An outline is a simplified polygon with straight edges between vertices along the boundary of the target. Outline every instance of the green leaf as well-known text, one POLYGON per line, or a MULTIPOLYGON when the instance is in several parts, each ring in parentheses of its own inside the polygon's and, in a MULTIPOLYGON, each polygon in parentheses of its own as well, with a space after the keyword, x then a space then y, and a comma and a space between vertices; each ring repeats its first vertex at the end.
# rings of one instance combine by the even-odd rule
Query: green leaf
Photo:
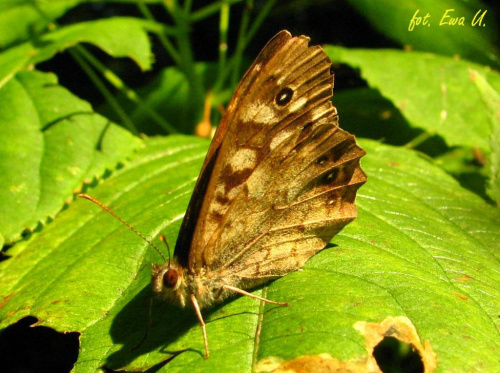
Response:
POLYGON ((489 116, 484 103, 477 90, 471 82, 469 76, 469 68, 476 70, 496 89, 500 90, 500 75, 488 68, 469 62, 421 52, 404 52, 392 50, 365 50, 326 46, 326 51, 332 60, 345 63, 360 68, 363 77, 371 87, 378 89, 383 96, 393 102, 411 126, 423 129, 432 135, 440 135, 449 146, 466 146, 489 150, 490 125, 489 116))
POLYGON ((65 12, 81 2, 81 0, 75 0, 41 1, 11 0, 0 2, 0 50, 16 42, 23 41, 38 34, 46 29, 52 21, 64 14, 65 12))
POLYGON ((350 4, 366 17, 371 24, 379 31, 403 45, 410 45, 416 49, 452 56, 458 55, 463 58, 489 65, 499 66, 498 56, 500 52, 498 48, 498 23, 492 8, 477 0, 468 1, 452 0, 419 0, 408 2, 398 2, 396 7, 393 0, 380 0, 375 2, 367 0, 349 0, 350 4), (460 25, 462 16, 464 26, 460 25))
MULTIPOLYGON (((345 362, 364 361, 366 354, 364 337, 358 331, 360 322, 379 323, 391 316, 405 316, 413 323, 422 343, 427 343, 437 356, 438 371, 471 372, 480 361, 482 371, 493 371, 498 367, 500 290, 499 211, 464 189, 451 177, 415 152, 362 140, 367 153, 362 163, 369 180, 358 192, 359 217, 332 240, 334 244, 309 260, 303 270, 292 273, 255 292, 274 300, 291 302, 290 307, 262 306, 251 298, 239 297, 204 313, 211 351, 211 358, 204 361, 201 331, 193 310, 176 308, 159 301, 154 302, 152 313, 153 325, 144 343, 134 350, 146 331, 150 295, 149 263, 161 263, 161 258, 138 237, 86 199, 75 202, 40 233, 10 249, 11 258, 0 263, 0 326, 5 327, 28 315, 36 316, 41 324, 60 330, 81 332, 81 350, 74 372, 92 372, 104 366, 113 368, 144 369, 169 360, 161 371, 252 371, 252 364, 271 358, 282 359, 324 353, 345 362)), ((207 141, 189 137, 174 136, 147 140, 136 158, 90 192, 146 236, 152 238, 163 232, 172 247, 208 145, 207 141)))
POLYGON ((116 17, 108 19, 85 22, 59 28, 34 39, 11 48, 0 54, 0 87, 19 71, 25 68, 30 64, 35 64, 52 58, 55 54, 79 43, 89 43, 94 44, 113 57, 128 57, 135 61, 144 71, 151 67, 151 48, 144 21, 133 18, 123 17, 116 17))
POLYGON ((488 186, 488 194, 499 206, 500 202, 500 96, 499 91, 494 89, 477 71, 471 70, 470 72, 472 80, 476 86, 487 108, 490 120, 491 128, 491 132, 490 143, 491 147, 490 164, 490 178, 488 186))
POLYGON ((20 73, 0 90, 0 120, 2 131, 0 151, 0 233, 3 241, 10 243, 18 239, 24 229, 33 230, 39 222, 44 222, 58 213, 66 201, 71 201, 74 189, 80 189, 83 181, 89 182, 103 174, 106 169, 114 169, 117 163, 127 157, 139 145, 139 141, 120 127, 111 123, 106 119, 94 113, 89 104, 75 97, 58 84, 55 76, 34 71, 20 73))

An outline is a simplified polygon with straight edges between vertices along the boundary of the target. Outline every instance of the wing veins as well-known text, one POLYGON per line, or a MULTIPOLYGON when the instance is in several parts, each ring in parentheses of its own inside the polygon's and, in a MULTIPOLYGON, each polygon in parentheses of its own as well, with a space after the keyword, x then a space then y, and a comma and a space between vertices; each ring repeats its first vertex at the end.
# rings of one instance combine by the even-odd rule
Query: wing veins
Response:
POLYGON ((345 185, 337 185, 330 188, 321 192, 299 201, 295 201, 287 205, 275 206, 274 207, 275 209, 280 210, 285 210, 292 207, 299 205, 305 202, 307 202, 326 194, 336 190, 350 187, 364 184, 366 180, 359 180, 359 181, 345 185))
POLYGON ((319 223, 332 221, 333 222, 338 222, 344 220, 353 220, 350 218, 346 218, 342 219, 336 218, 331 218, 329 219, 324 219, 305 222, 301 222, 300 224, 296 224, 278 227, 276 228, 272 228, 267 231, 266 234, 270 232, 276 232, 284 230, 289 229, 311 225, 317 224, 319 223))

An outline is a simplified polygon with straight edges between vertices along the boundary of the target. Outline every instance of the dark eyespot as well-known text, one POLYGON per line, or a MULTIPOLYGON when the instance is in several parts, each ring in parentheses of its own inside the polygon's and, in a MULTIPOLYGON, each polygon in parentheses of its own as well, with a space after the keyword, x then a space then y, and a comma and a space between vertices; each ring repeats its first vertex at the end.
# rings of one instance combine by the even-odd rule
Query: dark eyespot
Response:
POLYGON ((327 201, 327 205, 333 205, 338 201, 339 197, 337 194, 338 193, 333 193, 329 195, 327 201))
POLYGON ((164 286, 169 288, 173 288, 176 286, 178 279, 178 272, 174 269, 170 268, 164 273, 163 278, 163 284, 164 286))
POLYGON ((301 129, 304 134, 306 134, 310 133, 310 132, 312 128, 313 124, 312 122, 309 122, 305 124, 301 129))
POLYGON ((280 106, 284 106, 288 104, 292 99, 294 93, 292 89, 288 87, 285 87, 278 93, 275 99, 277 105, 280 106))
POLYGON ((334 170, 325 176, 323 178, 323 183, 326 184, 331 184, 336 179, 338 174, 338 170, 334 169, 334 170))
POLYGON ((329 159, 327 155, 323 155, 317 159, 316 162, 317 164, 321 165, 328 161, 328 159, 329 159))

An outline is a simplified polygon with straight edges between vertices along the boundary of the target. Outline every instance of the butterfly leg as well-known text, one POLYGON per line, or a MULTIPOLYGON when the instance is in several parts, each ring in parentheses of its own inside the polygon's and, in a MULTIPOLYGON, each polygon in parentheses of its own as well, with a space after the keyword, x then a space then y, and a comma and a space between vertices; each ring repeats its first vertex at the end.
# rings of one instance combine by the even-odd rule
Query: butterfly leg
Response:
POLYGON ((255 295, 238 288, 228 285, 223 285, 223 288, 237 293, 243 295, 262 301, 267 303, 274 304, 282 306, 289 306, 289 302, 278 302, 274 301, 261 297, 255 295))
POLYGON ((205 359, 209 359, 209 352, 208 341, 207 337, 206 328, 201 312, 201 310, 194 294, 191 294, 190 297, 192 303, 202 329, 203 336, 205 348, 205 359))
POLYGON ((221 296, 224 289, 224 287, 221 287, 218 291, 216 295, 215 294, 215 299, 220 299, 221 296))

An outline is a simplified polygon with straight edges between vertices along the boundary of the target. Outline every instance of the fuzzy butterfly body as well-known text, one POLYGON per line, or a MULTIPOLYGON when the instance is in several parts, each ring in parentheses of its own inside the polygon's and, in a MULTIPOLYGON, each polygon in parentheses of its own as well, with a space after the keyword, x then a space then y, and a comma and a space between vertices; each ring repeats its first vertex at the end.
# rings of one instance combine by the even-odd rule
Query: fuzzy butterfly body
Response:
POLYGON ((356 143, 354 137, 338 127, 338 115, 330 100, 333 93, 333 76, 330 71, 330 60, 320 46, 308 46, 309 37, 293 37, 286 31, 281 31, 267 44, 243 78, 232 99, 210 146, 179 234, 172 261, 153 267, 153 289, 163 297, 182 306, 193 304, 203 328, 207 357, 208 349, 203 320, 199 309, 221 300, 235 292, 247 294, 243 289, 249 289, 298 269, 312 256, 324 248, 334 235, 357 216, 357 211, 354 203, 357 189, 366 181, 366 176, 360 167, 359 160, 365 153, 356 143))

